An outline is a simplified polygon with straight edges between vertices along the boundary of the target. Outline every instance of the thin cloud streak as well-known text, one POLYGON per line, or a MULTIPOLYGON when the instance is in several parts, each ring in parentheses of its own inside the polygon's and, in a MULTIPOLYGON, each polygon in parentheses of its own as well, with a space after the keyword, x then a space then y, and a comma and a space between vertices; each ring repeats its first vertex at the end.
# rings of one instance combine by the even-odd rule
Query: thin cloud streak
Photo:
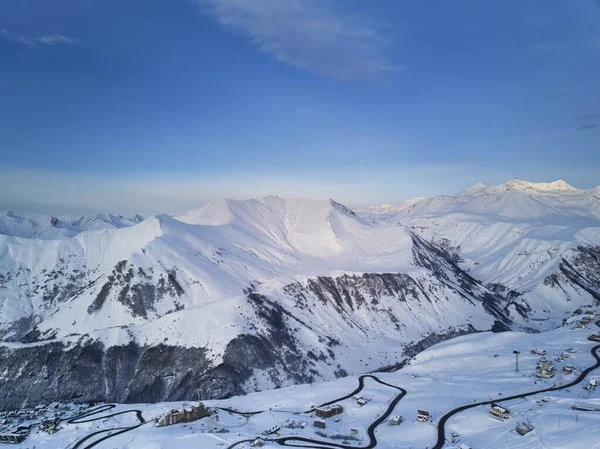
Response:
POLYGON ((5 29, 0 29, 0 37, 11 42, 31 47, 43 46, 66 45, 72 45, 80 42, 79 38, 73 38, 60 34, 32 37, 15 33, 5 29))
POLYGON ((359 79, 379 77, 400 68, 387 61, 383 51, 388 42, 379 34, 376 25, 357 15, 346 15, 334 10, 332 1, 321 0, 196 0, 210 16, 214 17, 225 29, 246 37, 263 52, 274 55, 277 60, 312 73, 338 79, 359 79))

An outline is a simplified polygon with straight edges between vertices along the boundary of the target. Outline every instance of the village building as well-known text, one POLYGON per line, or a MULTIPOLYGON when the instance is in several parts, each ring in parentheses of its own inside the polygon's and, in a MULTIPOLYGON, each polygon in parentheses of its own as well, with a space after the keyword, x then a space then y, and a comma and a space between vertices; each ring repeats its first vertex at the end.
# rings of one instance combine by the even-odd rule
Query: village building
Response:
POLYGON ((54 434, 58 429, 58 425, 60 420, 57 418, 53 419, 47 419, 43 421, 40 425, 40 430, 50 434, 54 434))
POLYGON ((531 350, 531 354, 536 354, 541 356, 546 355, 546 350, 540 349, 533 349, 535 350, 531 350))
POLYGON ((600 334, 593 334, 589 336, 586 338, 591 341, 600 342, 600 334))
POLYGON ((462 443, 459 448, 462 449, 472 449, 471 446, 468 445, 464 443, 462 443))
POLYGON ((527 434, 533 430, 534 428, 533 426, 527 423, 517 423, 516 430, 518 434, 522 436, 527 434))
POLYGON ((349 432, 350 436, 356 436, 358 433, 358 429, 354 428, 350 428, 349 432))
POLYGON ((554 377, 555 373, 555 369, 553 365, 545 362, 542 362, 538 364, 538 371, 536 375, 539 378, 544 378, 548 379, 554 377))
POLYGON ((573 410, 582 411, 600 411, 600 408, 593 407, 588 405, 583 405, 573 404, 572 407, 573 410))
POLYGON ((252 446, 255 447, 261 447, 265 446, 265 442, 261 438, 257 438, 252 442, 252 446))
POLYGON ((392 416, 388 421, 388 424, 391 425, 395 426, 400 424, 401 422, 402 424, 403 419, 401 416, 397 415, 396 416, 392 416))
POLYGON ((566 365, 562 368, 562 372, 565 374, 572 374, 574 370, 574 366, 572 365, 566 365))
POLYGON ((489 413, 495 417, 499 418, 500 419, 508 419, 510 416, 510 411, 507 409, 497 405, 493 404, 490 409, 489 413))
POLYGON ((11 444, 18 444, 22 443, 25 439, 27 435, 19 434, 9 433, 11 432, 7 433, 0 433, 0 443, 11 444))
POLYGON ((324 429, 326 428, 326 424, 324 420, 320 419, 315 419, 313 425, 317 428, 324 429))
POLYGON ((191 422, 210 415, 210 413, 202 403, 198 403, 198 405, 191 407, 186 407, 181 410, 173 410, 158 419, 158 426, 167 426, 182 423, 191 422))
POLYGON ((430 415, 428 411, 420 410, 418 410, 417 413, 417 421, 422 422, 426 422, 430 420, 430 415))
POLYGON ((314 409, 315 414, 320 418, 328 418, 337 415, 341 414, 343 411, 343 406, 336 404, 334 405, 330 405, 326 406, 318 407, 314 409))
POLYGON ((357 399, 357 404, 362 407, 362 406, 366 405, 368 401, 363 398, 362 398, 358 400, 357 399))
POLYGON ((594 378, 593 378, 589 380, 589 386, 593 388, 596 388, 598 385, 599 384, 598 379, 594 378))

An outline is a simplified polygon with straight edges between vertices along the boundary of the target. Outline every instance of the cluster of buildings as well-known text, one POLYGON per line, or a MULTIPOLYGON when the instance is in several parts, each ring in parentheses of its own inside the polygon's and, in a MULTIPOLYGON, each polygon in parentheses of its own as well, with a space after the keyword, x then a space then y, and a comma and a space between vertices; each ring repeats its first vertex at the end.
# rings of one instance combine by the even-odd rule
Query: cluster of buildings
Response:
POLYGON ((544 359, 538 362, 537 371, 536 376, 539 378, 544 378, 546 379, 553 378, 555 374, 555 367, 551 364, 553 363, 548 362, 544 359))
MULTIPOLYGON (((58 424, 61 420, 56 416, 52 419, 45 419, 49 408, 43 405, 39 405, 31 409, 24 409, 0 412, 0 443, 11 444, 18 444, 23 442, 29 434, 32 427, 39 424, 40 429, 48 433, 55 433, 58 429, 58 424)), ((58 408, 58 404, 54 408, 58 408)))
POLYGON ((157 425, 162 427, 182 423, 191 422, 210 415, 210 413, 206 407, 202 403, 198 403, 196 406, 186 407, 180 410, 174 409, 157 419, 157 425))

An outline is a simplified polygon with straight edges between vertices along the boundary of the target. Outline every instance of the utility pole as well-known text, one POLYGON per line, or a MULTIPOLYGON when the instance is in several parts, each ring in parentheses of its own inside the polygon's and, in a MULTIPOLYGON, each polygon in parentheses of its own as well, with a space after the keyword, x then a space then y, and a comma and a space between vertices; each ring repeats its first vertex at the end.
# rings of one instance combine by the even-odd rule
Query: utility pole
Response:
POLYGON ((520 351, 516 350, 513 351, 513 352, 515 355, 515 373, 519 373, 519 365, 518 363, 520 351))

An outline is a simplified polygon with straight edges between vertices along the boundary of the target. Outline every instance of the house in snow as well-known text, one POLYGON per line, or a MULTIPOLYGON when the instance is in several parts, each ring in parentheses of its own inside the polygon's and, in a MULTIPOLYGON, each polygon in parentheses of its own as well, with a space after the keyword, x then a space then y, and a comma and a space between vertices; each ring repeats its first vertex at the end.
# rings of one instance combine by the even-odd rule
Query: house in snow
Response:
POLYGON ((388 420, 388 424, 391 425, 396 426, 400 424, 403 420, 402 416, 396 415, 397 416, 393 416, 388 420))
POLYGON ((326 423, 324 420, 320 419, 315 419, 314 422, 314 427, 322 429, 325 429, 326 427, 326 423))
POLYGON ((566 374, 572 374, 574 370, 574 366, 572 365, 565 365, 562 370, 563 373, 566 374))
POLYGON ((533 430, 534 430, 534 428, 531 424, 527 423, 517 423, 516 430, 517 433, 522 436, 527 434, 533 430))
POLYGON ((330 405, 326 406, 318 407, 314 409, 315 414, 320 418, 328 418, 337 415, 341 414, 343 411, 343 406, 336 404, 334 405, 330 405))
POLYGON ((462 443, 459 448, 460 449, 472 449, 471 446, 468 445, 464 443, 462 443))
POLYGON ((417 421, 422 422, 426 422, 430 420, 430 415, 428 411, 420 410, 418 410, 417 413, 417 421))
POLYGON ((496 404, 492 404, 489 413, 493 416, 500 419, 508 419, 510 415, 510 411, 507 409, 500 406, 496 404))
POLYGON ((596 342, 600 342, 600 334, 592 334, 587 337, 588 340, 596 342))
POLYGON ((202 403, 199 403, 195 406, 189 407, 185 407, 181 410, 173 410, 159 418, 157 421, 157 426, 165 426, 194 421, 210 415, 210 413, 202 403))
POLYGON ((260 438, 256 438, 252 443, 252 447, 261 447, 265 446, 265 444, 264 440, 260 438))

